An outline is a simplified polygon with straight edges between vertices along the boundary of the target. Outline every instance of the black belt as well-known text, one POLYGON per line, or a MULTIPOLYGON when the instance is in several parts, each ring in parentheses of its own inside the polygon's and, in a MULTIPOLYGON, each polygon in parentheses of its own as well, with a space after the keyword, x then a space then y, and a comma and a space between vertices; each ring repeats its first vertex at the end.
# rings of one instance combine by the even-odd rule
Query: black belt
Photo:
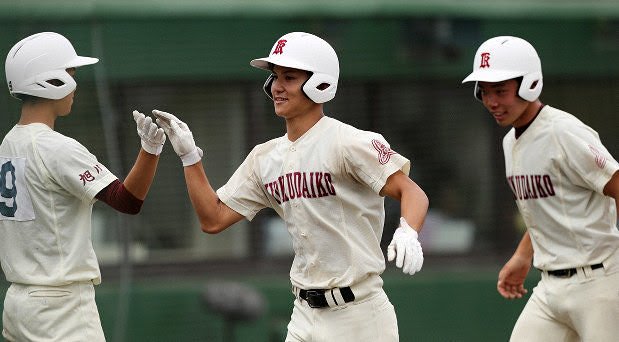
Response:
MULTIPOLYGON (((569 269, 564 269, 551 271, 547 271, 548 274, 554 276, 564 278, 568 278, 572 276, 577 273, 577 268, 571 268, 569 269)), ((598 263, 600 264, 595 264, 590 266, 592 270, 603 268, 603 263, 598 263)))
MULTIPOLYGON (((323 308, 329 306, 325 296, 328 295, 332 297, 335 304, 340 305, 344 303, 338 303, 333 292, 334 289, 327 290, 321 289, 317 289, 305 290, 301 289, 299 292, 299 297, 307 302, 310 307, 315 308, 323 308)), ((348 303, 354 301, 355 297, 350 287, 341 287, 339 289, 343 299, 345 303, 348 303)))

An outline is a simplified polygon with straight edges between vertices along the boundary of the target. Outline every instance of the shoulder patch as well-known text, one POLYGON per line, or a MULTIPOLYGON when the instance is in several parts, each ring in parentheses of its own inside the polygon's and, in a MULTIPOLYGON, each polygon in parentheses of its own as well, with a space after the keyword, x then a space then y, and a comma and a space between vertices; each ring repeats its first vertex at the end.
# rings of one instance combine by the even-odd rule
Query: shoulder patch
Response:
POLYGON ((397 153, 378 140, 373 138, 372 142, 372 146, 378 151, 378 160, 381 165, 385 164, 389 161, 391 156, 397 153))
POLYGON ((594 155, 595 162, 598 167, 603 169, 605 166, 607 160, 606 158, 598 149, 591 145, 588 146, 593 155, 594 155))

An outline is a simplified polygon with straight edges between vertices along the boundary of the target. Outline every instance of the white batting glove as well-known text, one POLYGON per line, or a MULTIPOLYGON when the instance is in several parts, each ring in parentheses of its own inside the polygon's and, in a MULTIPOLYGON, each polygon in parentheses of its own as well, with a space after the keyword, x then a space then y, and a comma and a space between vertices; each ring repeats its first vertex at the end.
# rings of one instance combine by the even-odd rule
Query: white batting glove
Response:
POLYGON ((141 147, 147 152, 154 155, 159 155, 162 151, 163 146, 166 140, 166 136, 163 129, 158 127, 153 121, 151 117, 147 117, 143 114, 136 110, 133 110, 133 117, 137 126, 137 132, 141 139, 141 147))
POLYGON ((191 131, 185 123, 172 114, 154 109, 152 112, 156 119, 157 124, 162 127, 169 139, 175 151, 180 158, 184 166, 189 166, 198 163, 201 159, 203 155, 203 151, 198 147, 196 145, 191 131))
POLYGON ((417 231, 410 227, 403 217, 400 220, 400 225, 396 230, 393 236, 393 238, 387 249, 388 261, 392 261, 396 258, 396 266, 401 269, 404 273, 412 275, 421 270, 424 258, 421 246, 418 240, 418 235, 417 231))

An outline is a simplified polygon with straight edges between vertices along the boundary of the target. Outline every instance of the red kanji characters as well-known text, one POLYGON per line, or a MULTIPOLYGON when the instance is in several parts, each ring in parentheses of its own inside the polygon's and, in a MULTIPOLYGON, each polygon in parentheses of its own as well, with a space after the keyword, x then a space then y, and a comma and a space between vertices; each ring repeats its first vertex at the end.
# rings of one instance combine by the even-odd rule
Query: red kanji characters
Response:
POLYGON ((95 178, 92 174, 91 174, 89 170, 88 170, 84 172, 85 173, 79 175, 80 179, 81 180, 82 180, 84 186, 87 183, 85 182, 90 182, 96 179, 95 178))

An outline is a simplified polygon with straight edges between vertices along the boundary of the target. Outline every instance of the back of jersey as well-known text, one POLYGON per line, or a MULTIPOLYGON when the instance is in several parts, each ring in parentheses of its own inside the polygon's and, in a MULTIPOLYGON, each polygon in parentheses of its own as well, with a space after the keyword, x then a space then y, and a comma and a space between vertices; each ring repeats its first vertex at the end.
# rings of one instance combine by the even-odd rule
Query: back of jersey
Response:
POLYGON ((102 174, 98 178, 92 175, 84 176, 82 163, 89 165, 96 164, 96 158, 77 142, 54 131, 42 123, 26 125, 16 125, 6 136, 0 146, 0 261, 7 280, 15 283, 41 285, 62 285, 77 281, 99 281, 100 275, 98 264, 91 241, 91 214, 94 195, 115 178, 105 168, 98 166, 102 174), (77 183, 74 187, 67 186, 68 182, 77 183), (85 185, 80 190, 81 180, 85 185), (73 162, 81 158, 82 162, 73 162))

